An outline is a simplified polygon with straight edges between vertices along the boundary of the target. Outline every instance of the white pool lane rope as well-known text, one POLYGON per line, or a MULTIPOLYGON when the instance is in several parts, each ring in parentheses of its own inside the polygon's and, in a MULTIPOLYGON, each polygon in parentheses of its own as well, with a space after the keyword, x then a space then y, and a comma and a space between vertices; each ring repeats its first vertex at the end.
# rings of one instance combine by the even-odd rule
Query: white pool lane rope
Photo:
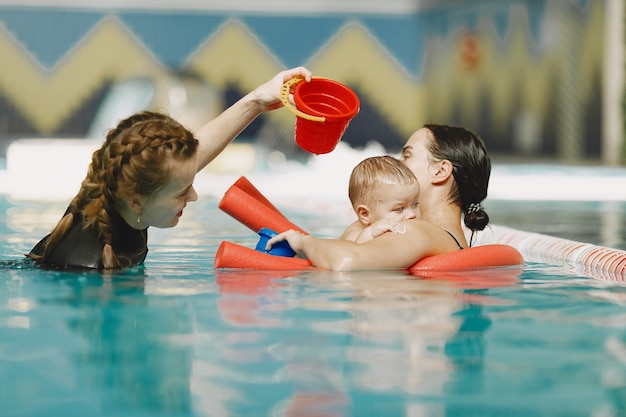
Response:
POLYGON ((626 282, 626 251, 602 246, 555 237, 538 233, 522 231, 498 225, 491 225, 490 228, 479 234, 476 244, 498 243, 511 245, 521 252, 526 262, 538 262, 569 267, 578 273, 594 278, 622 282, 626 282))

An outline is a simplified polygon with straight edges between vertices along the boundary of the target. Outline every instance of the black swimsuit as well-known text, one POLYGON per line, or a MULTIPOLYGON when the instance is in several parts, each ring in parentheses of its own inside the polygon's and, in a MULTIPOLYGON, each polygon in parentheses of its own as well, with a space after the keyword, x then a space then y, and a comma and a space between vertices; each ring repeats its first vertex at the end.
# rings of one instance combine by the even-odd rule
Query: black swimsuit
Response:
MULTIPOLYGON (((76 214, 70 229, 46 260, 44 264, 60 267, 78 267, 102 269, 102 253, 104 245, 103 241, 97 237, 97 233, 93 228, 85 230, 82 224, 82 216, 76 214)), ((147 229, 137 230, 130 227, 119 214, 116 212, 111 214, 111 221, 113 240, 112 245, 117 257, 124 266, 133 266, 141 264, 145 259, 148 250, 147 245, 147 229)), ((29 255, 35 255, 34 259, 43 256, 45 245, 50 235, 46 235, 32 250, 29 255)))
POLYGON ((452 238, 458 246, 460 250, 464 249, 459 242, 455 237, 453 234, 448 231, 444 229, 444 231, 446 231, 452 238))

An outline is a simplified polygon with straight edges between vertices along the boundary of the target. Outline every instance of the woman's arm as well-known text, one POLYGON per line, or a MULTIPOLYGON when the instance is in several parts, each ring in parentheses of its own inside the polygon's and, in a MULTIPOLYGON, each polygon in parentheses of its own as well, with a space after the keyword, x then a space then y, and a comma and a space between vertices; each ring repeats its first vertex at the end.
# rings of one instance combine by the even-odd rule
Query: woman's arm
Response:
POLYGON ((302 66, 288 70, 282 71, 267 82, 261 85, 228 108, 214 119, 206 124, 196 132, 196 136, 200 143, 198 154, 198 172, 210 162, 246 127, 263 112, 276 109, 283 106, 279 99, 280 90, 284 82, 295 77, 301 77, 309 82, 311 78, 311 72, 302 66))
POLYGON ((268 248, 277 241, 287 240, 293 250, 309 259, 314 266, 334 270, 393 269, 405 269, 424 257, 449 251, 449 246, 442 242, 442 230, 431 224, 420 220, 412 220, 401 223, 406 227, 406 233, 386 233, 368 242, 360 244, 351 241, 332 239, 322 239, 307 235, 291 230, 280 234, 268 241, 268 248))

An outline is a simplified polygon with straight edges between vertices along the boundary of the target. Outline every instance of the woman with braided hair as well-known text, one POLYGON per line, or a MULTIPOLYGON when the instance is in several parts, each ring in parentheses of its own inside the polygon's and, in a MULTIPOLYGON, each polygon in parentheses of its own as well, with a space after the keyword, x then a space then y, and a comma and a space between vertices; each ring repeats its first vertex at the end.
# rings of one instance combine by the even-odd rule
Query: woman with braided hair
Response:
POLYGON ((260 114, 281 107, 280 90, 284 82, 294 77, 302 77, 309 82, 312 74, 305 68, 300 67, 283 71, 245 96, 199 130, 195 135, 169 116, 152 112, 141 112, 123 120, 109 132, 101 148, 95 151, 85 179, 65 214, 50 234, 43 238, 27 256, 47 266, 107 269, 128 267, 142 264, 147 254, 147 227, 152 226, 163 228, 176 226, 187 203, 198 199, 193 184, 195 175, 217 156, 240 132, 260 114))
MULTIPOLYGON (((359 244, 345 240, 321 239, 291 230, 280 234, 269 240, 267 250, 272 244, 285 240, 301 256, 308 258, 315 266, 335 270, 380 269, 398 268, 405 269, 424 257, 460 250, 469 246, 461 224, 461 218, 473 234, 487 227, 489 218, 481 204, 486 197, 491 169, 491 162, 483 141, 474 133, 462 127, 426 124, 409 138, 402 150, 401 159, 414 173, 420 184, 419 206, 421 218, 402 221, 403 233, 385 233, 365 243, 359 244)), ((359 226, 354 223, 351 228, 359 226)))

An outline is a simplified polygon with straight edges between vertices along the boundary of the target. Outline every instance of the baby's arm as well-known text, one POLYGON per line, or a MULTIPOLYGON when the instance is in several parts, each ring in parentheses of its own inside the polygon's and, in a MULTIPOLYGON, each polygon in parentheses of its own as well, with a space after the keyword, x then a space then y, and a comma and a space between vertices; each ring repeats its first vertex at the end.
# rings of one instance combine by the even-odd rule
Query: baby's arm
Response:
POLYGON ((406 233, 406 228, 393 220, 381 219, 364 228, 360 223, 356 222, 349 226, 342 235, 341 239, 350 240, 359 243, 365 243, 389 231, 396 233, 406 233))

